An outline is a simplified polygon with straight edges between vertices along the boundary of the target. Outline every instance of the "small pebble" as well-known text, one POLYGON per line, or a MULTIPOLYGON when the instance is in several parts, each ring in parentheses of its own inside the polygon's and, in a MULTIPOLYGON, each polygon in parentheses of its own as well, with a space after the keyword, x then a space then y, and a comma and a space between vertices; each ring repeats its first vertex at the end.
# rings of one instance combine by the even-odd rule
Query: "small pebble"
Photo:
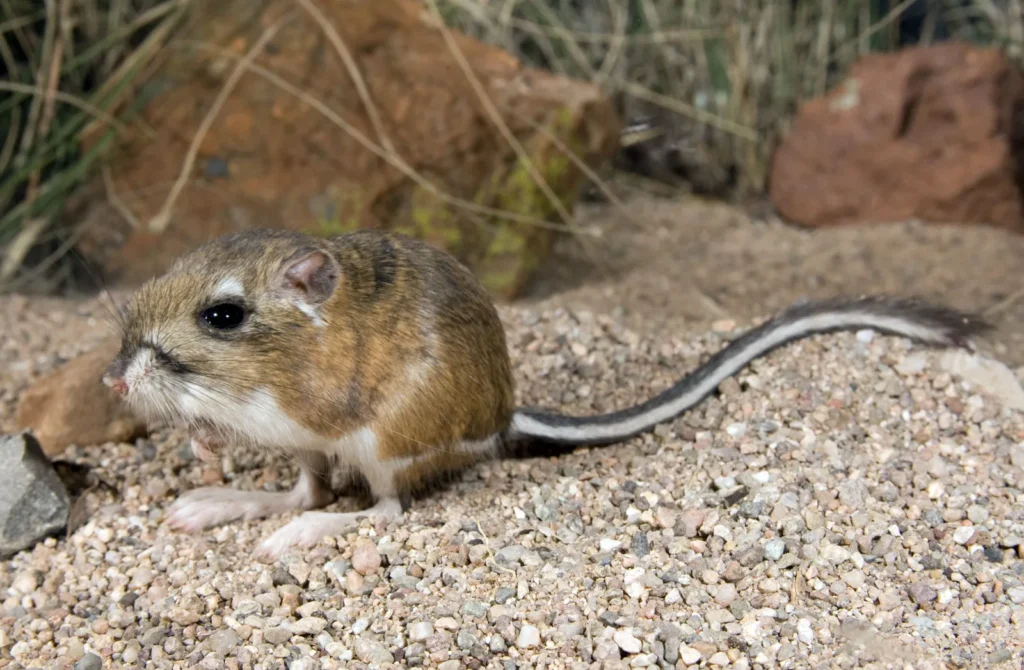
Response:
POLYGON ((989 519, 989 513, 987 509, 979 505, 972 505, 967 508, 967 518, 976 525, 980 525, 989 519))
POLYGON ((264 631, 264 639, 272 644, 277 645, 283 644, 287 641, 291 639, 291 633, 287 630, 279 626, 270 628, 264 631))
POLYGON ((504 604, 509 600, 516 597, 517 593, 517 589, 506 587, 501 587, 496 592, 494 601, 500 604, 504 604))
POLYGON ((1015 604, 1024 604, 1024 586, 1015 586, 1010 588, 1006 591, 1008 599, 1015 604))
POLYGON ((617 646, 626 654, 638 654, 642 649, 642 644, 640 640, 635 637, 629 629, 619 629, 614 634, 613 639, 617 646))
POLYGON ((352 560, 352 567, 355 571, 364 576, 369 575, 377 571, 382 564, 382 558, 377 547, 373 542, 367 541, 359 541, 353 551, 352 560))
POLYGON ((805 619, 800 619, 797 624, 797 637, 802 644, 809 645, 814 641, 814 634, 809 620, 805 619))
POLYGON ((843 573, 842 578, 851 588, 858 589, 864 585, 866 581, 866 574, 861 570, 855 569, 847 572, 843 573))
POLYGON ((302 618, 294 624, 293 631, 296 635, 314 636, 324 631, 327 625, 327 621, 319 617, 311 616, 302 618))
POLYGON ((75 664, 74 669, 77 670, 102 670, 103 666, 102 658, 94 653, 87 653, 75 664))
POLYGON ((703 524, 705 517, 705 511, 696 509, 690 509, 684 511, 680 516, 680 521, 683 526, 683 533, 685 537, 691 538, 696 536, 699 528, 703 524))
POLYGON ((965 545, 972 539, 975 533, 974 527, 970 526, 959 526, 953 533, 953 540, 958 544, 965 545))
POLYGON ((206 642, 209 649, 218 654, 225 656, 232 652, 241 642, 241 639, 235 631, 230 629, 226 629, 213 632, 206 642))
POLYGON ((935 600, 938 594, 935 589, 928 585, 920 582, 912 583, 908 588, 908 593, 911 599, 914 603, 919 605, 929 603, 935 600))
POLYGON ((768 541, 764 546, 764 557, 769 560, 774 561, 778 561, 782 556, 786 549, 785 542, 782 540, 777 538, 768 541))
POLYGON ((599 548, 602 553, 608 553, 616 551, 622 546, 622 542, 620 541, 609 538, 602 538, 599 542, 599 548))
POLYGON ((631 548, 633 552, 638 558, 642 558, 650 554, 649 543, 646 533, 639 532, 634 535, 631 544, 631 548))
POLYGON ((984 555, 986 559, 991 562, 999 563, 1003 561, 1003 551, 1000 547, 993 545, 984 546, 984 555))
POLYGON ((541 640, 539 629, 535 626, 528 624, 524 624, 521 628, 518 636, 516 640, 516 647, 519 649, 531 649, 540 646, 541 640))
POLYGON ((701 652, 691 647, 685 646, 681 646, 679 650, 679 658, 685 665, 695 665, 700 662, 702 656, 701 652))
POLYGON ((428 622, 417 622, 410 625, 408 631, 408 636, 411 641, 418 642, 424 641, 431 637, 434 633, 434 626, 428 622))

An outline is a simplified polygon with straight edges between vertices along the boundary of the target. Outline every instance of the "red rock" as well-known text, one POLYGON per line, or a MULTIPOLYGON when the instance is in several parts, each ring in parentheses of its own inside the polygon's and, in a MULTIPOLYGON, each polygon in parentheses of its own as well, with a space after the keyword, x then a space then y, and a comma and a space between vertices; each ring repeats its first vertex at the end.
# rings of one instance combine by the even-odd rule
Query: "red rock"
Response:
POLYGON ((800 106, 794 124, 774 154, 770 182, 770 197, 779 214, 798 224, 819 227, 858 223, 893 222, 916 218, 928 222, 982 223, 1024 231, 1024 208, 1018 174, 1024 92, 1021 73, 999 51, 955 43, 868 56, 855 64, 846 82, 822 98, 813 99, 800 106))
MULTIPOLYGON (((514 297, 555 241, 551 227, 467 210, 464 204, 447 203, 353 137, 353 128, 374 144, 382 144, 373 120, 326 27, 293 0, 193 2, 190 23, 180 30, 183 39, 209 48, 172 47, 146 87, 141 116, 153 134, 138 131, 122 136, 110 165, 113 189, 139 222, 136 228, 111 216, 106 225, 92 228, 78 249, 104 271, 109 280, 133 284, 163 270, 185 250, 220 234, 257 226, 297 229, 318 234, 334 234, 358 228, 387 228, 420 237, 456 255, 498 296, 514 297), (303 99, 253 71, 241 76, 201 141, 194 165, 164 231, 149 229, 178 176, 194 136, 243 54, 251 49, 265 29, 286 13, 291 17, 254 62, 308 97, 303 99)), ((426 6, 418 0, 316 0, 312 3, 352 56, 384 132, 406 165, 445 193, 471 203, 562 224, 553 207, 498 129, 426 6)), ((618 121, 613 105, 597 86, 526 68, 509 53, 456 33, 451 33, 476 81, 567 209, 586 180, 582 170, 564 154, 566 145, 592 168, 609 159, 618 145, 618 121)), ((100 137, 91 131, 86 143, 100 137)))
POLYGON ((117 353, 120 342, 116 339, 109 339, 95 349, 64 364, 40 379, 27 389, 19 400, 15 421, 21 429, 31 430, 49 457, 54 457, 71 445, 88 445, 127 441, 146 434, 145 424, 133 416, 121 399, 101 382, 103 372, 117 353))

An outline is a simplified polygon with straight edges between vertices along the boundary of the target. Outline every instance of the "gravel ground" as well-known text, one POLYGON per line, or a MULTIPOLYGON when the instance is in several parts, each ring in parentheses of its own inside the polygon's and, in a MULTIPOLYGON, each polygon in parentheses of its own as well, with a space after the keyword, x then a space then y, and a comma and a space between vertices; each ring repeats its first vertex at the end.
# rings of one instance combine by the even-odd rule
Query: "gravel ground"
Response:
MULTIPOLYGON (((713 668, 1020 668, 1024 662, 1024 418, 943 369, 941 355, 897 339, 860 333, 820 336, 779 349, 721 386, 720 393, 681 419, 621 446, 544 459, 481 465, 386 527, 364 522, 348 534, 272 565, 250 558, 259 541, 288 520, 284 517, 234 524, 189 537, 160 528, 163 511, 185 489, 219 483, 241 488, 288 489, 296 470, 255 452, 231 452, 217 468, 194 461, 181 432, 159 432, 136 444, 72 448, 66 457, 90 467, 105 484, 85 496, 85 523, 68 538, 56 538, 0 563, 0 668, 355 668, 401 666, 456 668, 708 667, 713 668)), ((520 402, 578 412, 605 411, 647 399, 777 305, 738 307, 717 292, 705 322, 660 321, 643 312, 680 304, 657 274, 672 259, 664 258, 629 276, 617 299, 601 284, 502 309, 517 370, 520 402)), ((9 431, 16 396, 35 376, 96 343, 110 326, 100 303, 0 297, 0 368, 0 427, 9 431)), ((779 244, 767 244, 765 229, 749 223, 750 249, 779 250, 797 234, 779 233, 779 244)), ((731 252, 719 251, 703 267, 709 278, 731 252)))
POLYGON ((529 291, 536 304, 564 306, 601 313, 625 306, 626 323, 639 332, 701 332, 710 322, 727 318, 743 322, 783 309, 802 297, 821 298, 850 293, 881 293, 912 294, 984 314, 1001 329, 994 350, 1001 360, 1015 366, 1024 365, 1024 289, 1019 278, 1024 250, 1024 235, 987 226, 939 225, 916 222, 810 230, 784 224, 770 214, 753 221, 737 207, 693 200, 656 199, 629 195, 623 210, 603 205, 579 208, 580 226, 598 235, 585 250, 574 237, 565 239, 529 291))
MULTIPOLYGON (((1021 667, 1024 653, 1024 418, 942 370, 941 356, 897 339, 859 333, 816 337, 777 351, 721 386, 721 393, 681 419, 628 444, 551 459, 489 464, 473 469, 451 487, 417 504, 405 518, 383 526, 365 521, 351 532, 272 566, 252 561, 253 548, 287 519, 236 523, 189 537, 160 528, 161 516, 176 494, 191 487, 223 481, 234 487, 286 489, 295 470, 255 452, 232 452, 218 470, 192 460, 183 434, 168 431, 133 444, 73 448, 67 455, 112 485, 89 495, 89 520, 68 538, 54 539, 0 564, 0 668, 353 668, 399 666, 458 668, 710 667, 755 668, 1021 667)), ((523 402, 595 412, 637 401, 663 388, 747 324, 718 323, 711 332, 631 332, 618 317, 554 308, 503 307, 523 402)), ((3 382, 2 419, 9 423, 11 400, 26 380, 104 334, 103 310, 95 304, 2 299, 0 364, 20 363, 3 382)))

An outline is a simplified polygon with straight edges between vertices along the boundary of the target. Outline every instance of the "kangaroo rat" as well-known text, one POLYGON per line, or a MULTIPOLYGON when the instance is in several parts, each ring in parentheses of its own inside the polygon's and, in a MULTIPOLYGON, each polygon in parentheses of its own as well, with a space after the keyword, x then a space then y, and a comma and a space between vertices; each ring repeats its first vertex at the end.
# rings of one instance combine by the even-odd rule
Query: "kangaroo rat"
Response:
POLYGON ((750 361, 789 341, 827 331, 870 328, 937 346, 961 346, 988 325, 963 313, 917 302, 874 297, 801 304, 743 334, 674 385, 641 405, 599 416, 576 417, 514 407, 513 378, 503 327, 490 297, 463 264, 419 240, 375 231, 361 231, 327 239, 285 231, 254 230, 218 238, 181 257, 167 273, 142 285, 124 310, 122 347, 103 378, 143 418, 189 425, 197 454, 208 454, 211 447, 243 442, 282 451, 300 464, 300 476, 292 491, 278 493, 237 490, 225 487, 200 488, 181 495, 169 510, 168 523, 174 528, 194 531, 234 520, 259 518, 299 509, 306 511, 265 539, 256 552, 262 558, 277 558, 291 548, 311 546, 327 535, 338 534, 361 516, 397 517, 432 483, 483 459, 549 453, 566 446, 610 444, 634 436, 691 408, 750 361), (361 513, 310 512, 334 502, 329 468, 337 462, 362 477, 374 503, 361 513))

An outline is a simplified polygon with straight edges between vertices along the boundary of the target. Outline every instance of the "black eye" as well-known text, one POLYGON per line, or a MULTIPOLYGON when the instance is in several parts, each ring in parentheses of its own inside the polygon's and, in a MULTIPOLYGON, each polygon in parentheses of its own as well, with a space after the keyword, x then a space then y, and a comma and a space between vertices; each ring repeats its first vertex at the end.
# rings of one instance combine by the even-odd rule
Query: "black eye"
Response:
POLYGON ((200 312, 200 317, 209 327, 219 330, 229 330, 238 327, 243 321, 246 314, 245 310, 242 306, 235 303, 220 303, 207 308, 200 312))

